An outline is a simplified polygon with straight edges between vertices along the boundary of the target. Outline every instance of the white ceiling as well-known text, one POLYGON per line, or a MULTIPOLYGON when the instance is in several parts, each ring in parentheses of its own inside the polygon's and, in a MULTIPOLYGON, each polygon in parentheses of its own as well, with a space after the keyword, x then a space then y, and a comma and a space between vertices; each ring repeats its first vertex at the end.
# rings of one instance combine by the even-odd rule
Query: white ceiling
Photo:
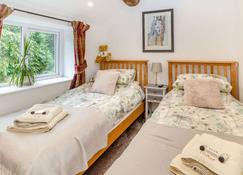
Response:
POLYGON ((66 18, 71 20, 76 19, 82 19, 91 20, 95 18, 103 18, 101 19, 107 18, 112 15, 116 15, 114 13, 118 12, 124 8, 138 8, 138 6, 136 7, 129 7, 124 4, 122 0, 37 0, 5 0, 0 1, 7 4, 10 6, 23 9, 23 10, 27 10, 46 14, 55 16, 60 17, 66 18), (90 1, 94 2, 93 3, 93 7, 88 7, 87 3, 90 1))

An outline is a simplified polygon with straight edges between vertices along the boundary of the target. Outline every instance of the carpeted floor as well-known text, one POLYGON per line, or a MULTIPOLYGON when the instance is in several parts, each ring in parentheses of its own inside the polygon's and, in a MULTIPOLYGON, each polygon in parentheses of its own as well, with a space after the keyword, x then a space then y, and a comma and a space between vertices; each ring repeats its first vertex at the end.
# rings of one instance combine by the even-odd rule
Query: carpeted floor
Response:
POLYGON ((120 157, 120 156, 129 144, 131 141, 136 135, 141 128, 144 123, 144 117, 141 117, 135 121, 127 130, 126 132, 122 134, 120 138, 116 141, 114 143, 97 161, 93 164, 85 174, 86 175, 104 175, 105 171, 106 172, 116 159, 120 157))

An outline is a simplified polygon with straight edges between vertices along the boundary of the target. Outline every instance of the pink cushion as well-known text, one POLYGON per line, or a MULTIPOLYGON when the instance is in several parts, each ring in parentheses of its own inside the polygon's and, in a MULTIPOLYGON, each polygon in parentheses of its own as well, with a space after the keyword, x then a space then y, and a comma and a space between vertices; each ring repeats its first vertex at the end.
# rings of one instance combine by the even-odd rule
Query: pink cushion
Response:
POLYGON ((184 84, 184 104, 190 106, 200 107, 203 108, 222 109, 224 108, 223 100, 221 98, 219 85, 217 81, 213 80, 204 80, 200 79, 202 80, 186 80, 184 84))
POLYGON ((115 72, 103 71, 99 70, 96 75, 96 77, 95 82, 94 82, 91 90, 92 92, 101 93, 109 95, 113 95, 115 91, 116 85, 119 75, 120 74, 115 72))

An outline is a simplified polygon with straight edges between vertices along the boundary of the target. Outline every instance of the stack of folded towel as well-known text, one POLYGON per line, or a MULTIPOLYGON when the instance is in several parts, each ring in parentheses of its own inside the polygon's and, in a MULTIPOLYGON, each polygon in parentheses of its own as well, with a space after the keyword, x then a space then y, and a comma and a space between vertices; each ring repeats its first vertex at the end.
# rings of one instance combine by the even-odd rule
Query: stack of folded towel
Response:
POLYGON ((177 155, 172 161, 170 165, 170 171, 176 175, 243 175, 243 146, 239 144, 224 140, 214 136, 206 134, 196 135, 186 146, 183 150, 181 154, 177 155))
POLYGON ((63 111, 62 107, 53 105, 51 104, 38 104, 36 105, 35 105, 22 115, 14 120, 13 126, 9 126, 6 130, 13 132, 34 133, 41 133, 50 131, 54 126, 68 115, 68 113, 64 111, 63 111))

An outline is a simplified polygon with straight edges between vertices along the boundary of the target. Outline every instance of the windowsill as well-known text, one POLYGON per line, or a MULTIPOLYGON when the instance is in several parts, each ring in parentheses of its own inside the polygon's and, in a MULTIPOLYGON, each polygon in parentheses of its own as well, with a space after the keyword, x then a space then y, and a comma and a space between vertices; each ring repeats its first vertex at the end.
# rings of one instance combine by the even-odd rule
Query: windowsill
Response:
POLYGON ((59 77, 59 78, 44 80, 37 81, 33 86, 27 86, 19 88, 17 87, 12 86, 4 87, 0 88, 0 96, 10 94, 24 91, 28 91, 29 90, 43 87, 57 84, 67 82, 72 80, 72 78, 64 77, 59 77))

